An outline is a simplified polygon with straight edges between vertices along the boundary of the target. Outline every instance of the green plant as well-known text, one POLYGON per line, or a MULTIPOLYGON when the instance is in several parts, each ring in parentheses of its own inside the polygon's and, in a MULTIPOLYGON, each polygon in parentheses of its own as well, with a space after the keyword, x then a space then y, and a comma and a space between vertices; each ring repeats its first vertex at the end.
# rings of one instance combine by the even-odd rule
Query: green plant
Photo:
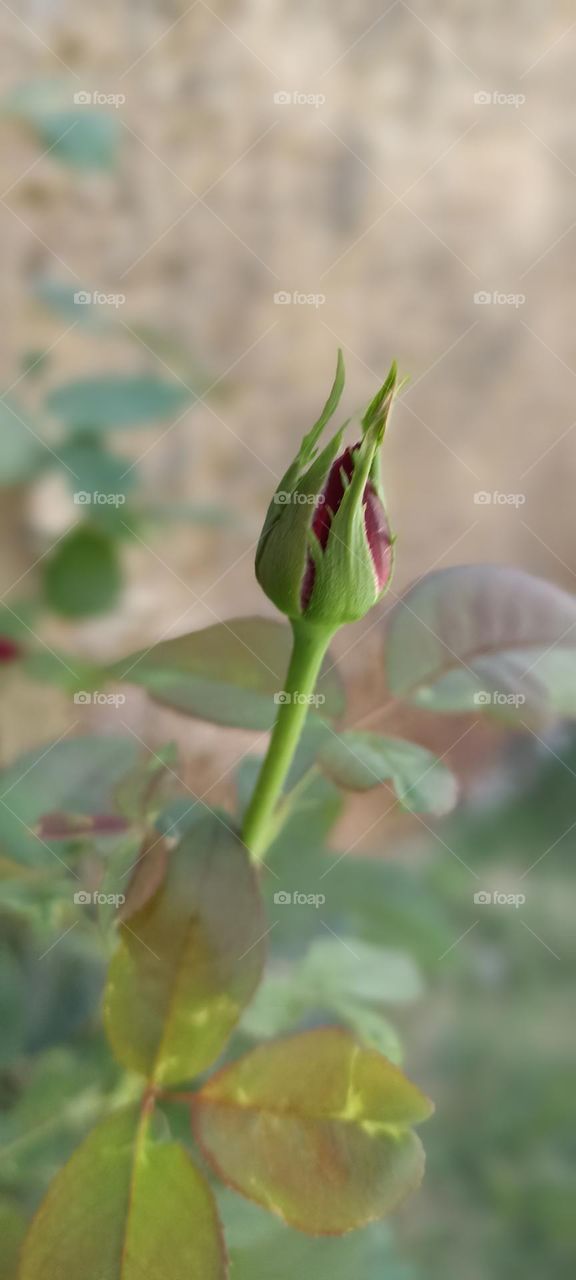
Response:
MULTIPOLYGON (((343 710, 342 690, 327 645, 342 622, 361 616, 388 589, 392 545, 375 467, 396 384, 395 369, 363 418, 360 444, 340 454, 340 432, 324 452, 314 455, 320 433, 337 406, 343 380, 341 362, 320 423, 308 435, 269 512, 256 561, 259 579, 289 615, 293 629, 269 620, 237 619, 129 656, 107 669, 108 679, 142 684, 155 700, 188 714, 272 733, 264 763, 248 760, 239 771, 237 812, 214 810, 202 796, 184 794, 170 747, 141 760, 134 739, 77 738, 44 748, 4 773, 0 798, 0 830, 4 851, 0 905, 15 929, 5 955, 10 991, 26 978, 25 930, 41 903, 42 931, 71 948, 87 984, 102 976, 103 951, 113 950, 104 995, 105 1029, 117 1068, 98 1040, 106 1084, 74 1111, 78 1129, 101 1120, 54 1180, 23 1244, 20 1280, 66 1280, 81 1268, 85 1278, 225 1276, 227 1264, 214 1194, 218 1178, 311 1237, 364 1229, 345 1241, 346 1269, 400 1275, 386 1235, 367 1225, 387 1215, 421 1180, 423 1151, 412 1128, 430 1115, 431 1103, 399 1068, 403 1046, 386 1008, 416 1000, 421 990, 418 968, 404 950, 408 944, 423 959, 443 921, 419 920, 410 876, 367 858, 330 853, 325 843, 340 808, 339 787, 365 790, 387 781, 407 811, 440 814, 454 807, 458 791, 449 767, 417 743, 337 725, 343 710), (261 984, 268 938, 273 957, 269 976, 261 984), (381 947, 384 901, 388 946, 381 947), (190 1111, 197 1145, 191 1158, 190 1111)), ((428 710, 495 715, 518 727, 576 706, 572 648, 576 602, 553 586, 503 567, 482 566, 431 573, 398 602, 385 623, 388 690, 428 710)), ((297 1249, 290 1236, 259 1240, 260 1222, 247 1213, 250 1249, 233 1253, 234 1276, 271 1274, 271 1249, 297 1249)), ((38 1031, 13 1015, 9 1062, 26 1057, 38 1031)), ((310 1243, 310 1265, 315 1274, 338 1274, 331 1241, 310 1243)), ((229 1197, 219 1199, 228 1222, 229 1197)))

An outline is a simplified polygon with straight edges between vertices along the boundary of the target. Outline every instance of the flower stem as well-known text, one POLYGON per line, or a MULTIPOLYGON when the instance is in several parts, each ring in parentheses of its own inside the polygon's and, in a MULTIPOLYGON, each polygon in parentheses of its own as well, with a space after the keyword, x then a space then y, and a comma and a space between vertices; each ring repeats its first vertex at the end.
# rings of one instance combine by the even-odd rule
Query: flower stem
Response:
POLYGON ((262 859, 275 834, 275 809, 282 792, 304 725, 323 660, 334 631, 298 620, 292 620, 294 642, 284 690, 287 699, 280 704, 269 746, 243 824, 243 840, 256 862, 262 859))

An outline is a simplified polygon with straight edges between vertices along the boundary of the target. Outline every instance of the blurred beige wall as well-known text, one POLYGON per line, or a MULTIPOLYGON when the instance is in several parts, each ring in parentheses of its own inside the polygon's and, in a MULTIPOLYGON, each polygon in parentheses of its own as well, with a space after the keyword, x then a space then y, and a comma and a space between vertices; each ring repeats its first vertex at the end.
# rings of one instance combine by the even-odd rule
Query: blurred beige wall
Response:
MULTIPOLYGON (((28 0, 17 9, 0 5, 4 94, 23 82, 57 77, 75 91, 123 93, 121 161, 115 175, 73 174, 12 121, 3 121, 0 221, 4 256, 0 295, 6 325, 0 365, 5 385, 12 381, 23 349, 51 346, 51 380, 112 366, 191 372, 168 353, 161 362, 145 346, 92 337, 31 305, 26 284, 34 272, 127 294, 120 322, 163 329, 218 386, 172 430, 136 438, 149 484, 168 494, 230 504, 244 512, 246 524, 234 536, 186 530, 164 535, 155 559, 134 548, 132 586, 119 617, 94 626, 86 642, 119 647, 213 622, 216 616, 262 609, 249 552, 272 488, 325 396, 339 344, 348 364, 347 412, 373 393, 393 355, 412 380, 396 413, 385 457, 390 509, 399 538, 396 589, 434 566, 476 560, 512 561, 573 589, 576 569, 573 498, 576 421, 574 330, 576 146, 574 134, 576 22, 569 0, 457 3, 453 0, 364 0, 342 7, 326 0, 274 0, 74 3, 70 0, 28 0), (477 491, 522 497, 477 504, 477 491), (196 605, 187 585, 207 598, 196 605)), ((370 641, 348 659, 370 705, 368 665, 378 646, 370 641)))

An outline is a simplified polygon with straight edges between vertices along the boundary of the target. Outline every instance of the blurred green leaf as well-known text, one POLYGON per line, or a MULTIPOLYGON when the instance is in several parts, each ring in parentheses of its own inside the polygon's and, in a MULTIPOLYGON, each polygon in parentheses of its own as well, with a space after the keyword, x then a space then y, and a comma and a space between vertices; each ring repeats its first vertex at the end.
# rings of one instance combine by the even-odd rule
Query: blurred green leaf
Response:
POLYGON ((21 1209, 14 1202, 3 1198, 0 1202, 0 1273, 3 1280, 17 1280, 18 1260, 21 1244, 27 1229, 27 1220, 21 1209))
POLYGON ((386 668, 391 691, 432 711, 488 713, 523 729, 525 721, 540 720, 553 713, 576 715, 576 599, 556 586, 518 570, 499 565, 475 565, 435 571, 419 581, 391 611, 386 626, 386 668))
POLYGON ((69 470, 66 475, 68 485, 82 514, 93 520, 118 523, 125 517, 125 506, 127 497, 134 488, 136 473, 127 459, 110 451, 100 439, 87 436, 69 439, 59 446, 59 457, 69 470))
MULTIPOLYGON (((151 649, 129 655, 110 668, 110 677, 144 686, 155 700, 184 713, 224 725, 262 730, 272 727, 277 709, 273 696, 282 691, 291 650, 291 634, 288 626, 265 618, 242 617, 160 643, 151 649)), ((323 715, 339 715, 342 709, 343 697, 338 676, 333 668, 319 681, 318 687, 325 697, 323 715)))
POLYGON ((352 1036, 341 1030, 327 1028, 265 1044, 219 1072, 192 1099, 194 1126, 206 1156, 227 1183, 303 1231, 313 1234, 342 1234, 390 1213, 420 1181, 423 1169, 422 1147, 411 1128, 432 1114, 432 1103, 388 1061, 372 1050, 364 1050, 352 1036))
POLYGON ((115 794, 115 804, 121 814, 132 821, 155 820, 164 803, 164 790, 167 784, 176 781, 175 773, 178 763, 178 749, 175 743, 169 743, 159 748, 151 755, 139 760, 133 770, 125 775, 117 787, 115 794))
POLYGON ((53 389, 46 398, 46 409, 76 431, 89 432, 114 428, 139 427, 178 414, 193 397, 192 393, 179 382, 163 380, 151 375, 132 375, 108 374, 78 380, 53 389))
POLYGON ((105 1024, 114 1052, 125 1066, 161 1085, 180 1083, 200 1074, 218 1057, 260 979, 264 958, 263 940, 266 930, 255 874, 243 846, 222 818, 208 812, 172 853, 163 885, 143 909, 130 916, 130 926, 120 924, 122 942, 111 963, 105 1003, 105 1024))
POLYGON ((52 554, 43 561, 43 582, 46 601, 49 607, 57 613, 67 617, 83 617, 108 611, 116 604, 122 588, 122 574, 115 540, 103 531, 85 526, 73 529, 58 545, 52 554))
POLYGON ((117 315, 111 308, 91 305, 81 305, 77 300, 78 294, 85 295, 91 291, 78 286, 77 282, 70 284, 54 279, 49 276, 39 276, 32 282, 32 291, 34 298, 56 313, 68 320, 92 329, 99 330, 110 328, 117 315))
POLYGON ((80 736, 46 744, 21 757, 0 775, 0 848, 14 859, 26 865, 62 869, 57 859, 58 850, 43 844, 34 832, 41 815, 57 811, 79 811, 86 814, 110 812, 113 790, 122 778, 135 767, 139 752, 139 745, 133 738, 106 736, 80 736))
POLYGON ((0 404, 0 488, 25 483, 33 479, 51 457, 50 453, 43 446, 38 429, 30 423, 27 411, 21 406, 13 407, 7 399, 1 399, 0 404))
POLYGON ((358 938, 322 938, 313 944, 306 958, 304 972, 307 979, 319 993, 325 992, 334 997, 343 996, 373 1003, 401 1004, 415 1001, 422 996, 422 983, 417 969, 412 959, 407 953, 365 943, 358 938))
POLYGON ((164 1280, 225 1280, 226 1266, 217 1212, 208 1184, 178 1143, 154 1143, 146 1120, 139 1119, 136 1109, 120 1111, 100 1124, 90 1135, 55 1180, 31 1228, 22 1251, 20 1280, 76 1280, 80 1267, 83 1280, 164 1280))
POLYGON ((414 1280, 414 1271, 395 1257, 388 1224, 378 1223, 343 1238, 323 1237, 312 1239, 276 1221, 262 1209, 225 1190, 217 1199, 223 1219, 231 1266, 230 1280, 294 1280, 297 1276, 305 1280, 414 1280))
POLYGON ((0 1041, 0 1069, 10 1064, 21 1053, 24 1043, 26 1014, 24 1002, 25 994, 25 985, 21 966, 8 944, 3 944, 0 948, 0 1026, 2 1030, 0 1041))
POLYGON ((82 100, 77 102, 78 95, 68 81, 53 79, 48 80, 37 79, 19 84, 4 101, 4 109, 13 117, 21 120, 35 131, 39 141, 58 160, 80 170, 104 170, 113 167, 117 156, 120 139, 120 125, 112 110, 101 105, 88 105, 85 100, 86 95, 81 95, 82 100))
POLYGON ((395 1062, 400 1062, 402 1054, 399 1038, 395 1029, 374 1005, 411 1003, 423 993, 419 972, 408 954, 371 945, 354 938, 333 938, 325 937, 313 942, 304 958, 288 969, 285 963, 278 970, 267 975, 242 1020, 242 1031, 256 1038, 266 1037, 293 1030, 306 1018, 332 1016, 352 1030, 366 1046, 377 1049, 395 1062))
POLYGON ((33 1202, 42 1194, 58 1167, 62 1165, 88 1130, 117 1101, 116 1106, 129 1100, 129 1090, 124 1082, 118 1087, 116 1065, 112 1063, 108 1049, 101 1040, 89 1041, 77 1038, 73 1046, 53 1047, 29 1061, 24 1079, 16 1086, 14 1098, 3 1096, 0 1111, 0 1141, 2 1149, 0 1164, 0 1187, 7 1192, 21 1194, 33 1202))
POLYGON ((450 769, 430 751, 410 741, 366 732, 344 731, 338 734, 327 734, 320 753, 321 765, 338 785, 355 790, 368 790, 386 781, 392 781, 399 800, 406 809, 440 816, 454 808, 458 799, 458 784, 450 769))

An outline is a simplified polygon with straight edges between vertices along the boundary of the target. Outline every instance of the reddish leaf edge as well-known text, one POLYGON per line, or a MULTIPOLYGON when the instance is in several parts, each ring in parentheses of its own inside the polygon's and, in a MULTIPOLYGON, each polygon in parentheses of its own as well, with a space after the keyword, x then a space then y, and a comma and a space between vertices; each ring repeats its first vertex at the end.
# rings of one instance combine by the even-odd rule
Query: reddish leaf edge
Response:
MULTIPOLYGON (((426 1166, 426 1154, 422 1143, 412 1125, 405 1125, 405 1132, 410 1133, 415 1144, 419 1160, 415 1176, 383 1215, 373 1214, 367 1217, 359 1225, 339 1230, 319 1230, 312 1232, 303 1228, 296 1219, 288 1216, 275 1206, 264 1206, 261 1201, 250 1195, 224 1172, 219 1162, 207 1148, 200 1132, 200 1110, 203 1104, 204 1087, 197 1092, 176 1095, 180 1101, 189 1103, 192 1132, 199 1150, 207 1164, 223 1184, 249 1202, 265 1209, 289 1227, 310 1238, 341 1238, 387 1218, 401 1206, 407 1198, 418 1190, 422 1183, 426 1166)), ((382 1054, 363 1045, 361 1041, 339 1026, 326 1026, 275 1038, 271 1043, 286 1042, 292 1040, 337 1033, 347 1041, 352 1040, 367 1052, 385 1060, 394 1074, 413 1084, 403 1071, 382 1054)), ((206 1088, 239 1063, 253 1054, 255 1050, 250 1050, 231 1063, 225 1064, 206 1081, 206 1088)), ((423 1123, 435 1113, 435 1103, 419 1089, 422 1096, 430 1106, 428 1114, 415 1124, 423 1123)), ((255 1106, 245 1106, 243 1110, 257 1112, 263 1109, 255 1106)), ((234 1108, 234 1103, 218 1102, 218 1106, 234 1108)), ((176 1096, 167 1091, 165 1097, 176 1101, 176 1096)), ((290 1115, 285 1109, 281 1114, 290 1115)))

